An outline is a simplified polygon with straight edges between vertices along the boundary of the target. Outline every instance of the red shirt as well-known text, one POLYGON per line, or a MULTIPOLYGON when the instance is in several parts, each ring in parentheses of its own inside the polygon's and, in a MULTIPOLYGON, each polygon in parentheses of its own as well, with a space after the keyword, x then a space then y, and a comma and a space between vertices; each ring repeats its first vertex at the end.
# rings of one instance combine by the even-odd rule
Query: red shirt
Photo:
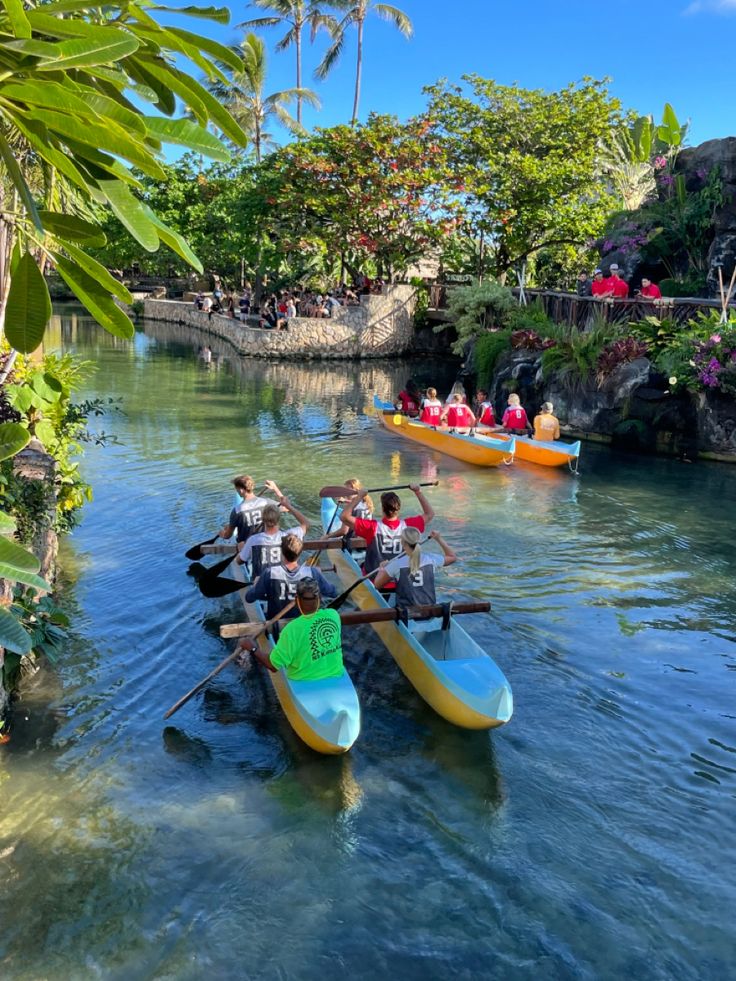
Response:
POLYGON ((447 415, 447 422, 449 427, 471 427, 475 422, 475 417, 467 405, 455 403, 448 408, 447 415))
MULTIPOLYGON (((357 518, 355 521, 355 536, 364 538, 369 546, 375 537, 377 527, 379 522, 375 519, 369 519, 357 518)), ((423 515, 416 515, 403 519, 405 523, 408 526, 417 528, 422 533, 425 528, 425 520, 423 515)), ((388 528, 395 529, 400 525, 401 518, 391 519, 382 518, 381 520, 388 528)))
POLYGON ((527 415, 523 407, 510 407, 505 410, 502 421, 502 426, 505 428, 523 430, 529 430, 529 425, 527 415))
POLYGON ((624 298, 628 297, 629 289, 628 284, 623 280, 612 276, 609 281, 613 290, 613 296, 616 298, 624 298))
POLYGON ((433 426, 439 425, 443 407, 439 400, 426 400, 423 405, 420 417, 420 422, 433 426))
POLYGON ((595 279, 591 285, 591 294, 594 296, 599 296, 609 292, 608 280, 604 279, 599 281, 595 279))
POLYGON ((642 288, 640 292, 641 296, 653 299, 662 299, 661 289, 656 284, 650 283, 650 285, 642 288))
POLYGON ((401 391, 398 398, 401 404, 401 411, 408 415, 414 416, 418 415, 419 407, 417 403, 406 391, 401 391))
POLYGON ((495 425, 495 416, 493 408, 491 404, 487 402, 482 402, 479 407, 480 416, 478 424, 491 426, 495 425))

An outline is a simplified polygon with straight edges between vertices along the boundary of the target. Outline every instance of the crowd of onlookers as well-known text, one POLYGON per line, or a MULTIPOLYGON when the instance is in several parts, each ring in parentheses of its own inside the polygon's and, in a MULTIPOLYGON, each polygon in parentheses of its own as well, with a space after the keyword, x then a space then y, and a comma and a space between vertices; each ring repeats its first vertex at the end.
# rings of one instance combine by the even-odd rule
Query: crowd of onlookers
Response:
POLYGON ((362 276, 350 287, 345 283, 323 293, 300 289, 264 294, 261 298, 260 303, 256 304, 255 293, 250 284, 246 283, 239 293, 224 290, 217 284, 211 295, 198 292, 193 300, 195 308, 208 314, 210 319, 214 313, 245 321, 249 318, 258 317, 258 326, 265 329, 287 329, 289 320, 297 317, 332 318, 340 307, 359 305, 361 295, 381 292, 384 284, 380 279, 373 280, 362 276))
MULTIPOLYGON (((604 276, 602 268, 595 268, 592 280, 589 273, 584 271, 579 274, 577 285, 577 295, 584 297, 593 297, 600 300, 609 299, 628 299, 630 290, 629 284, 622 278, 618 264, 614 263, 610 266, 609 276, 604 276)), ((641 288, 634 290, 634 298, 653 301, 662 299, 662 295, 659 287, 646 277, 641 277, 641 288)))

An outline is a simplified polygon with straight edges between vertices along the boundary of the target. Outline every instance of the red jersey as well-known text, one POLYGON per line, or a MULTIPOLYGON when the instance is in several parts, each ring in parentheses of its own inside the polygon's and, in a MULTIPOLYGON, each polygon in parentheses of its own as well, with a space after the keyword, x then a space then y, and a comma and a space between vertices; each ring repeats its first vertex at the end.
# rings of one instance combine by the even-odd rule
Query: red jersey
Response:
POLYGON ((502 427, 517 430, 527 430, 530 428, 526 412, 524 408, 520 406, 518 407, 510 407, 505 410, 502 420, 502 427))
POLYGON ((591 285, 591 296, 600 296, 608 292, 610 288, 606 279, 599 280, 594 280, 591 285))
POLYGON ((441 402, 436 399, 426 399, 423 403, 420 417, 420 421, 428 425, 435 426, 439 425, 443 407, 441 402))
POLYGON ((416 400, 410 396, 407 392, 402 390, 397 398, 401 404, 401 411, 405 414, 414 417, 419 414, 419 406, 416 400))
POLYGON ((478 421, 480 425, 495 426, 495 416, 492 404, 488 402, 483 402, 478 406, 479 413, 479 417, 478 421))
POLYGON ((475 421, 475 417, 467 405, 460 403, 454 403, 447 409, 447 422, 449 427, 470 427, 474 425, 475 421))
POLYGON ((652 299, 662 299, 661 289, 656 284, 650 283, 650 285, 642 288, 640 292, 641 296, 652 299))
POLYGON ((613 296, 616 298, 628 298, 629 289, 628 285, 624 280, 615 277, 611 277, 611 283, 613 291, 613 296))

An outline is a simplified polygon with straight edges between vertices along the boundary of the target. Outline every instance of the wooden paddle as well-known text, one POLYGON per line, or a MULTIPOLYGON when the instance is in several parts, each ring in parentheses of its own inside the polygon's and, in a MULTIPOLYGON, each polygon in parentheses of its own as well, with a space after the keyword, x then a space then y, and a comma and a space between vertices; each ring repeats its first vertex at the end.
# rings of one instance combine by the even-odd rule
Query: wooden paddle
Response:
MULTIPOLYGON (((385 487, 372 488, 365 490, 355 491, 354 489, 343 486, 333 485, 329 485, 322 488, 319 493, 320 498, 346 498, 351 499, 358 493, 363 493, 368 494, 407 489, 412 489, 410 484, 385 487)), ((439 485, 439 480, 417 484, 420 487, 433 487, 439 485)))
POLYGON ((380 570, 380 565, 379 567, 366 575, 358 579, 328 604, 327 609, 339 609, 355 588, 357 588, 359 585, 375 576, 380 570))
MULTIPOLYGON (((168 719, 200 691, 218 674, 242 653, 239 644, 233 652, 185 695, 174 704, 163 716, 164 720, 168 719)), ((296 601, 292 601, 283 608, 276 617, 263 623, 240 625, 246 627, 251 627, 250 631, 244 630, 237 636, 249 636, 254 639, 261 634, 268 631, 278 619, 280 619, 295 606, 296 601)))

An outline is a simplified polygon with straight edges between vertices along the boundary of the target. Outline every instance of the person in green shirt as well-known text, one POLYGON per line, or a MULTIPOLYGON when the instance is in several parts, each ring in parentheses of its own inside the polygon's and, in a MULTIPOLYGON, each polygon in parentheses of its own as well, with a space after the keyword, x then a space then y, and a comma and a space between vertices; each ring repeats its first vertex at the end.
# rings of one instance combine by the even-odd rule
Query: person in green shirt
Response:
POLYGON ((320 609, 320 594, 318 582, 310 577, 298 582, 296 602, 301 615, 288 623, 283 629, 277 644, 270 653, 263 653, 253 639, 243 638, 239 645, 243 650, 254 654, 261 663, 270 670, 284 669, 290 681, 314 681, 343 676, 344 672, 343 656, 341 644, 341 623, 339 614, 334 609, 320 609))

